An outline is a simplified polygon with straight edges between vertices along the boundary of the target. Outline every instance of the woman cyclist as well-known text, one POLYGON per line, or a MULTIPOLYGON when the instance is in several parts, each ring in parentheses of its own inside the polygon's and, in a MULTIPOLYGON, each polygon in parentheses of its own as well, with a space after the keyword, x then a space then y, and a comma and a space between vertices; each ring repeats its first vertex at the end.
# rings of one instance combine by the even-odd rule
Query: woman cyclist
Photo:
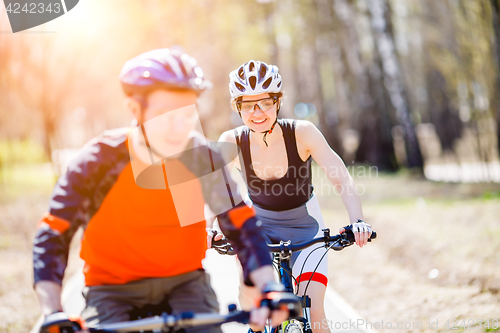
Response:
MULTIPOLYGON (((269 65, 263 62, 251 60, 230 73, 229 86, 232 108, 239 113, 244 125, 223 133, 218 142, 237 144, 239 156, 232 161, 241 172, 246 183, 251 201, 262 224, 262 229, 268 241, 274 243, 284 240, 289 240, 296 244, 321 236, 324 225, 317 199, 313 193, 311 165, 312 158, 324 170, 329 180, 341 195, 355 233, 356 244, 361 247, 366 243, 371 234, 371 227, 363 221, 361 202, 355 190, 355 185, 342 160, 329 146, 321 132, 311 122, 303 120, 278 119, 281 103, 282 91, 282 82, 277 66, 269 65)), ((315 332, 330 332, 326 327, 325 315, 323 307, 327 281, 327 257, 322 260, 314 275, 314 270, 322 255, 322 251, 314 251, 304 266, 304 260, 313 249, 311 248, 292 255, 293 274, 297 279, 300 295, 302 295, 310 277, 311 281, 306 293, 311 297, 311 326, 315 332)), ((245 295, 251 292, 243 286, 242 293, 242 306, 245 307, 245 295)))

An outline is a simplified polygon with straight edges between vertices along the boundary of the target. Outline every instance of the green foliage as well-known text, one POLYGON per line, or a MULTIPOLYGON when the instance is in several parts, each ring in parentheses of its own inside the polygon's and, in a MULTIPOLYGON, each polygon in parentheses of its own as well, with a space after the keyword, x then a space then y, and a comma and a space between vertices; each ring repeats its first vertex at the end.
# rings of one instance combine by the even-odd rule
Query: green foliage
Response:
POLYGON ((52 166, 47 160, 42 145, 35 141, 28 139, 23 140, 13 140, 0 142, 0 202, 7 201, 18 197, 24 195, 29 192, 39 192, 50 193, 50 190, 54 185, 56 179, 52 166))
POLYGON ((483 193, 482 198, 482 199, 489 200, 499 200, 500 198, 500 190, 496 191, 487 191, 483 193))
POLYGON ((46 158, 42 144, 38 142, 31 139, 26 139, 22 140, 14 140, 4 141, 0 142, 0 169, 7 165, 22 164, 31 164, 48 162, 46 158))
POLYGON ((50 163, 43 164, 22 164, 10 165, 0 169, 0 202, 7 201, 26 195, 28 193, 42 193, 49 195, 57 179, 50 163))

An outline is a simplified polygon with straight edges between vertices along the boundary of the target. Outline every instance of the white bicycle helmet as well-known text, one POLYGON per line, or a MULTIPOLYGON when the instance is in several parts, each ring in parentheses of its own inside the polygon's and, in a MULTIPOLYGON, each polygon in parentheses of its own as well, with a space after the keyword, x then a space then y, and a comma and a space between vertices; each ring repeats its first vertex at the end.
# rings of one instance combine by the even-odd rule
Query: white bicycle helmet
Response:
POLYGON ((257 95, 263 93, 277 93, 281 92, 282 82, 278 67, 274 65, 269 65, 264 62, 251 60, 229 74, 230 81, 229 84, 229 88, 232 99, 245 95, 257 95))
MULTIPOLYGON (((247 96, 258 95, 264 93, 281 93, 282 82, 278 67, 274 65, 269 65, 264 62, 260 61, 251 60, 230 73, 229 76, 230 80, 229 85, 230 94, 233 101, 237 98, 245 95, 247 96)), ((266 138, 267 135, 272 133, 277 122, 277 116, 270 129, 262 132, 264 133, 263 140, 267 147, 268 145, 266 138)), ((280 108, 278 104, 277 115, 279 112, 280 108)))

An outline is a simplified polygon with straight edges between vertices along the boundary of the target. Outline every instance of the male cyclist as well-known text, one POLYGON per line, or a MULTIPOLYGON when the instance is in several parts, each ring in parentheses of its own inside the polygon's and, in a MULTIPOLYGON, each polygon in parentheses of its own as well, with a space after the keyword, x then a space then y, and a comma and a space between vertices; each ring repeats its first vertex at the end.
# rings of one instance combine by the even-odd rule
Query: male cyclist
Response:
MULTIPOLYGON (((58 180, 52 195, 48 210, 40 221, 33 248, 35 289, 45 316, 61 311, 61 284, 68 257, 69 244, 76 230, 82 226, 84 230, 80 255, 84 262, 86 308, 81 315, 89 326, 105 323, 129 320, 130 310, 165 302, 174 312, 219 312, 217 301, 201 263, 206 251, 206 232, 203 211, 205 201, 217 215, 221 228, 233 244, 244 267, 246 283, 262 288, 274 280, 271 262, 253 210, 244 204, 225 170, 218 153, 209 147, 204 137, 194 131, 198 120, 195 106, 198 95, 210 86, 193 57, 167 49, 158 49, 137 56, 125 64, 120 75, 120 80, 125 93, 125 107, 133 116, 138 127, 107 131, 84 146, 70 163, 66 173, 58 180)), ((252 321, 262 327, 268 313, 263 309, 253 312, 252 321)), ((185 332, 220 332, 220 328, 213 327, 208 329, 190 329, 185 332)), ((286 313, 280 312, 272 313, 276 323, 284 319, 286 313)))

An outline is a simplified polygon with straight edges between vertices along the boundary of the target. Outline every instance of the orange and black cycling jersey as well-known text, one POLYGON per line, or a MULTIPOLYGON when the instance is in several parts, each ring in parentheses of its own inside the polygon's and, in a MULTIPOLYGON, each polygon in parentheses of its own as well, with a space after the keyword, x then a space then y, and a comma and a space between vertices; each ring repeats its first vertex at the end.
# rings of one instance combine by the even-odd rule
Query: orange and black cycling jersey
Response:
POLYGON ((50 201, 49 209, 40 221, 33 246, 35 283, 44 279, 61 283, 67 263, 70 241, 78 228, 83 227, 82 247, 80 255, 85 262, 84 272, 87 286, 98 285, 121 284, 145 278, 174 276, 202 268, 201 261, 205 257, 206 243, 205 222, 202 218, 196 223, 181 227, 179 210, 172 197, 175 185, 188 183, 187 206, 182 215, 202 216, 205 201, 215 213, 222 211, 220 204, 230 201, 233 207, 217 216, 221 229, 233 244, 244 267, 246 284, 251 284, 247 273, 261 266, 271 263, 265 243, 261 235, 253 210, 245 205, 236 191, 232 191, 236 186, 226 172, 213 172, 225 167, 217 151, 208 147, 206 141, 198 137, 192 138, 185 152, 176 159, 165 159, 146 168, 140 175, 134 174, 133 165, 134 156, 129 154, 127 137, 131 129, 121 129, 106 132, 83 147, 69 165, 67 171, 57 182, 50 201), (150 179, 162 179, 163 185, 150 179))

